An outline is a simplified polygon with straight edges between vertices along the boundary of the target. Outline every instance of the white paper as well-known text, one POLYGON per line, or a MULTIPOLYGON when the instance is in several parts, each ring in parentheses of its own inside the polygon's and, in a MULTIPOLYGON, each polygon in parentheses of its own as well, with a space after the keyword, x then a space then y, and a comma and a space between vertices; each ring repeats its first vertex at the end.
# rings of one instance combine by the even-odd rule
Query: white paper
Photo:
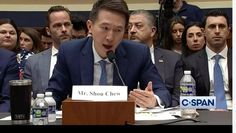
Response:
POLYGON ((180 110, 174 107, 175 108, 165 108, 165 109, 158 107, 156 107, 151 109, 147 108, 136 108, 135 113, 135 119, 136 121, 140 120, 144 121, 142 120, 167 120, 178 119, 174 116, 180 116, 180 110))

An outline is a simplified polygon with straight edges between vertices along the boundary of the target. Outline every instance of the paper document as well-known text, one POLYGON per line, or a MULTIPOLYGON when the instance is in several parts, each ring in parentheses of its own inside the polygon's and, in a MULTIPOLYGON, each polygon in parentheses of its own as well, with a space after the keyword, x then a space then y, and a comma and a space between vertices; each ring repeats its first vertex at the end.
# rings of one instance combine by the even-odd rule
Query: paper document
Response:
POLYGON ((138 120, 167 120, 178 119, 174 116, 180 116, 181 114, 180 115, 180 110, 177 108, 176 107, 172 108, 163 108, 165 109, 158 107, 156 107, 151 109, 147 108, 136 108, 135 113, 135 118, 136 122, 138 120))

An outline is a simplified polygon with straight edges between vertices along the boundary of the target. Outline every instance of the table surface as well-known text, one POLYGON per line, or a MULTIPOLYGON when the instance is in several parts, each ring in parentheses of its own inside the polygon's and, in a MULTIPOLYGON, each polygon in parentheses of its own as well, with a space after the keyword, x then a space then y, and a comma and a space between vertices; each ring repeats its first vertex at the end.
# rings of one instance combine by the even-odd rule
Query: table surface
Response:
MULTIPOLYGON (((135 125, 228 125, 232 126, 232 111, 214 111, 200 110, 199 112, 198 110, 199 115, 197 118, 193 119, 184 119, 180 118, 172 120, 147 120, 137 121, 136 120, 135 125)), ((0 125, 12 125, 11 120, 0 120, 0 125)), ((62 125, 62 119, 57 119, 57 121, 55 122, 49 123, 49 125, 62 125)), ((10 115, 10 113, 0 113, 0 118, 3 118, 10 115)), ((32 123, 28 124, 31 125, 32 125, 32 123)))

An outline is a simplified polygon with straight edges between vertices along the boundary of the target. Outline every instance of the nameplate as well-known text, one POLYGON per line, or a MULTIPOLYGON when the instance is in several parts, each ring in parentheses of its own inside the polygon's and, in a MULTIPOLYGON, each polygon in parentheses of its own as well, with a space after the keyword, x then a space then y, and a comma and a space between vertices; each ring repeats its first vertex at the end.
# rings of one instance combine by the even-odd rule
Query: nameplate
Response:
POLYGON ((99 101, 127 101, 128 97, 128 93, 127 86, 88 86, 74 85, 72 89, 72 100, 82 100, 99 101))
POLYGON ((180 96, 180 108, 187 108, 202 109, 215 109, 216 107, 216 97, 214 96, 180 96))

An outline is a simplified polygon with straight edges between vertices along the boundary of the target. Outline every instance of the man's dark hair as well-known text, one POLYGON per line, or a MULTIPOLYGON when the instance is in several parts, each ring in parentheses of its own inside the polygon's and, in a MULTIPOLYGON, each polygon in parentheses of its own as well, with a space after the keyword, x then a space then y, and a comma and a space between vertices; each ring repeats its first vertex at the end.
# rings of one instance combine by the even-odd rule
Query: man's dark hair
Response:
POLYGON ((210 10, 209 13, 208 11, 204 18, 203 25, 204 29, 206 25, 206 21, 208 17, 216 17, 221 16, 225 17, 225 18, 227 22, 228 27, 229 25, 229 19, 226 13, 219 9, 212 9, 214 10, 210 10))
POLYGON ((86 23, 86 22, 82 17, 76 16, 72 16, 72 20, 71 21, 73 25, 73 29, 79 31, 79 30, 83 30, 87 33, 88 33, 88 29, 86 23))
POLYGON ((93 6, 93 7, 90 13, 89 18, 90 20, 95 22, 98 16, 99 11, 102 10, 107 10, 119 13, 125 16, 126 22, 126 27, 127 27, 129 19, 129 10, 127 4, 124 0, 98 0, 93 6))
POLYGON ((47 23, 46 21, 47 26, 49 26, 50 20, 50 14, 54 12, 64 11, 67 12, 71 20, 71 14, 69 9, 59 5, 57 6, 53 6, 49 8, 51 9, 48 10, 46 19, 47 23))

